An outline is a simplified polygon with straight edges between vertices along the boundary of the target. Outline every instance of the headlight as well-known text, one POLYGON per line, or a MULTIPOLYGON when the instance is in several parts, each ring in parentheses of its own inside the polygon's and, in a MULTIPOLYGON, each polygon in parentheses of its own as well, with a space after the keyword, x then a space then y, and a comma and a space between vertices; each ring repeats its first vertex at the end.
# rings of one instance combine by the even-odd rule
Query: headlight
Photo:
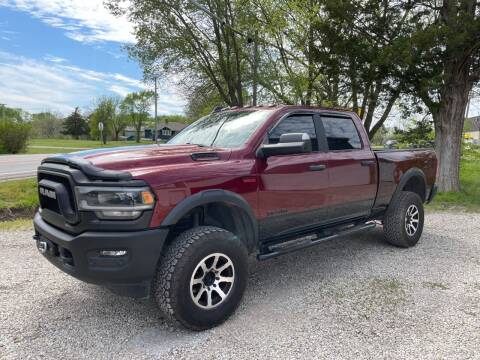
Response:
POLYGON ((152 192, 147 188, 125 188, 80 186, 75 188, 78 207, 79 210, 95 211, 98 217, 104 219, 134 219, 140 216, 143 210, 152 209, 155 201, 152 192))

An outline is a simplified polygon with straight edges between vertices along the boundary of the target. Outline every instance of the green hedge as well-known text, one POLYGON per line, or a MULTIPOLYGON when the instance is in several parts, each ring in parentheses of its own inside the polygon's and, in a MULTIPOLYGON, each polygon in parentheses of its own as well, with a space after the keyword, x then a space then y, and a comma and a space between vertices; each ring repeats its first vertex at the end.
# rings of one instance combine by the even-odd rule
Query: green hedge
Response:
POLYGON ((16 154, 25 151, 31 128, 29 124, 12 120, 3 119, 5 120, 0 120, 0 153, 16 154))

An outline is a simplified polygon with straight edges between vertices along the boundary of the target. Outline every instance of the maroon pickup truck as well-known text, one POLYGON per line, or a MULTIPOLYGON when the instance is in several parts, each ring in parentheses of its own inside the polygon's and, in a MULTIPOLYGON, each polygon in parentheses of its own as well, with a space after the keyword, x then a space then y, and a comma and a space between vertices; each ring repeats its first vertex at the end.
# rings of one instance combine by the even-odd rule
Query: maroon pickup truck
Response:
POLYGON ((47 158, 38 169, 40 208, 34 219, 36 246, 46 258, 63 271, 83 281, 103 285, 120 294, 138 297, 153 296, 166 316, 189 328, 199 330, 212 327, 227 319, 240 303, 248 279, 247 256, 252 253, 263 260, 382 224, 386 241, 399 247, 410 247, 417 243, 422 233, 424 218, 423 204, 434 197, 437 162, 434 150, 372 150, 360 119, 354 113, 330 109, 296 106, 263 106, 218 110, 187 127, 166 144, 92 150, 47 158))

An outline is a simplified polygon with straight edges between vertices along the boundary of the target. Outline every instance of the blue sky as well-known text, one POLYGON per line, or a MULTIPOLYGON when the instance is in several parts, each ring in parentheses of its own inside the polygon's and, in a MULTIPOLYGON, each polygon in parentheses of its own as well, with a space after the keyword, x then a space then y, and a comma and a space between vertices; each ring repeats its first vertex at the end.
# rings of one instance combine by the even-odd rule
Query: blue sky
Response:
MULTIPOLYGON (((102 6, 102 0, 0 0, 0 102, 11 107, 19 107, 31 112, 54 111, 66 114, 72 111, 75 106, 80 106, 85 112, 93 107, 95 99, 102 95, 116 95, 123 96, 129 92, 142 90, 146 86, 142 81, 142 72, 137 63, 129 58, 122 46, 134 42, 131 24, 124 18, 115 18, 102 6)), ((185 102, 173 85, 162 86, 159 97, 159 113, 182 113, 185 102)))

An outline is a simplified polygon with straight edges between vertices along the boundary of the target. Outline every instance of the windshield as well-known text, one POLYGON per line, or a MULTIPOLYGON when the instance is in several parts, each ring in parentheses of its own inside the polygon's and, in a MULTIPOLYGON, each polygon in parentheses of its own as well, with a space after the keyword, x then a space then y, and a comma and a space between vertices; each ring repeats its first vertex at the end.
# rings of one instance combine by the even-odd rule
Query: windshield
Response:
POLYGON ((225 112, 213 113, 202 118, 187 127, 168 142, 168 144, 194 144, 204 146, 211 146, 229 148, 236 148, 242 146, 250 137, 255 131, 268 117, 272 112, 272 110, 244 110, 246 111, 225 112))

